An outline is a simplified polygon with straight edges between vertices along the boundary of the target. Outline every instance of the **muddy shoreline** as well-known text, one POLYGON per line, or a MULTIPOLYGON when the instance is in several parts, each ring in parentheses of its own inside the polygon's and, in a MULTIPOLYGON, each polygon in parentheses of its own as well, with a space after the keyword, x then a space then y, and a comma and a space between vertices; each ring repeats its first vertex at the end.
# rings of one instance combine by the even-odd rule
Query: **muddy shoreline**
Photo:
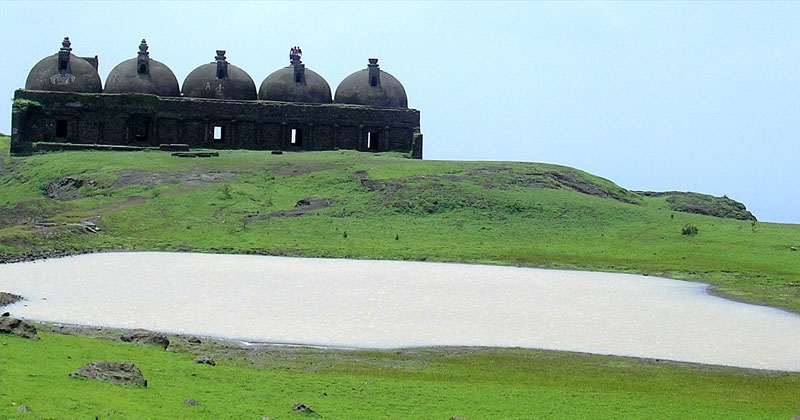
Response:
POLYGON ((19 255, 0 255, 0 264, 8 264, 24 262, 29 262, 71 256, 95 253, 95 251, 87 250, 62 250, 40 251, 37 250, 33 251, 29 251, 19 255))

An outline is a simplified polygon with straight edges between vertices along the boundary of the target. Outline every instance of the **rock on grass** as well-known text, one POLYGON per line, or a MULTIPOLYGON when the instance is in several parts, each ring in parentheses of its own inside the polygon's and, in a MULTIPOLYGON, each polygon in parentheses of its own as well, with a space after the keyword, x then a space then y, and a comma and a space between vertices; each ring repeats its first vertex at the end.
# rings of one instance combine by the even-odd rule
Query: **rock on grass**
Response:
POLYGON ((131 363, 123 362, 98 361, 85 364, 77 370, 69 374, 70 377, 79 377, 110 382, 128 386, 138 386, 147 387, 147 381, 138 367, 131 363))

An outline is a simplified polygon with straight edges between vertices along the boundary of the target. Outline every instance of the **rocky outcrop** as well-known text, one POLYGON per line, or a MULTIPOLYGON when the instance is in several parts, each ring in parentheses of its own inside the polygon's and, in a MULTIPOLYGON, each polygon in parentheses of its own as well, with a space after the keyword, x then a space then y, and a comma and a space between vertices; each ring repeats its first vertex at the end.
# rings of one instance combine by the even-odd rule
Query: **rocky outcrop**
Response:
POLYGON ((118 362, 98 361, 85 364, 77 370, 69 374, 70 377, 79 377, 110 382, 128 386, 138 386, 147 387, 147 381, 140 370, 134 364, 126 362, 118 362))
POLYGON ((193 361, 194 364, 205 364, 213 366, 216 366, 216 363, 214 359, 210 357, 206 356, 197 356, 193 361))
POLYGON ((19 301, 24 299, 23 297, 18 295, 6 292, 0 292, 0 307, 13 304, 19 301))
POLYGON ((300 403, 297 403, 293 405, 292 410, 295 411, 303 413, 309 415, 313 415, 318 416, 318 414, 312 409, 304 404, 300 403))
POLYGON ((8 316, 0 317, 0 333, 17 335, 22 337, 39 341, 40 339, 37 333, 36 327, 26 321, 8 316))
POLYGON ((142 329, 134 329, 136 330, 127 331, 120 337, 122 341, 140 344, 146 344, 159 346, 167 349, 170 343, 168 338, 164 334, 142 329))
POLYGON ((710 195, 691 192, 683 192, 673 191, 663 192, 641 191, 634 191, 642 196, 651 197, 666 197, 666 202, 670 210, 680 212, 705 215, 716 217, 752 221, 757 221, 757 219, 752 213, 747 210, 745 205, 726 196, 718 197, 710 195))

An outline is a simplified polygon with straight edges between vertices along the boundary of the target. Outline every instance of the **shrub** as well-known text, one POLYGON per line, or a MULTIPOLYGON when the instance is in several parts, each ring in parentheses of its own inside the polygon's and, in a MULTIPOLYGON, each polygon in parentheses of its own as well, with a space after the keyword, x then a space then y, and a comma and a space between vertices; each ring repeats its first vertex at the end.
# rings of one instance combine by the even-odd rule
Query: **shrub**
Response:
POLYGON ((699 230, 697 226, 696 225, 692 225, 686 224, 682 229, 682 235, 694 235, 698 234, 699 230))

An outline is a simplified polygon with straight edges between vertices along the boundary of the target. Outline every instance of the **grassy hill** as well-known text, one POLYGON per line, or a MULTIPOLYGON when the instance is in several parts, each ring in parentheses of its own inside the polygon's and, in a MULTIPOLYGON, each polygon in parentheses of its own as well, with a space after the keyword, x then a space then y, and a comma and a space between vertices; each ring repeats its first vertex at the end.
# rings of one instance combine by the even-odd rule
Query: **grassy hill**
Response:
MULTIPOLYGON (((15 158, 8 156, 9 138, 0 136, 0 259, 6 262, 72 253, 111 250, 154 250, 468 262, 628 272, 704 281, 730 297, 779 306, 800 313, 800 254, 791 249, 800 245, 800 226, 757 222, 741 204, 727 198, 675 192, 659 193, 629 191, 609 181, 572 168, 536 163, 418 161, 396 154, 372 154, 347 151, 273 154, 266 152, 224 151, 212 158, 180 158, 164 152, 66 152, 15 158)), ((445 419, 455 416, 471 419, 643 419, 647 418, 786 419, 800 412, 797 397, 800 374, 750 370, 626 358, 520 349, 445 348, 380 351, 348 351, 294 347, 249 348, 211 341, 195 344, 180 336, 171 336, 170 351, 118 342, 118 332, 100 332, 101 338, 67 335, 57 327, 46 326, 39 343, 12 336, 0 336, 0 418, 20 419, 83 418, 286 419, 316 417, 290 409, 301 401, 328 419, 445 419), (84 363, 103 359, 133 361, 149 380, 148 388, 127 387, 67 377, 84 363), (214 367, 190 363, 195 355, 212 356, 218 364, 214 367), (191 397, 200 405, 184 404, 191 397)))
POLYGON ((156 250, 385 259, 453 261, 640 273, 709 282, 727 296, 800 311, 800 254, 791 250, 800 245, 800 226, 757 222, 741 204, 727 198, 688 193, 637 193, 577 169, 541 163, 421 161, 394 154, 372 154, 347 151, 273 154, 249 151, 222 151, 217 158, 179 158, 165 152, 65 152, 17 158, 8 157, 9 138, 0 138, 0 256, 7 261, 64 253, 116 250, 156 250))

